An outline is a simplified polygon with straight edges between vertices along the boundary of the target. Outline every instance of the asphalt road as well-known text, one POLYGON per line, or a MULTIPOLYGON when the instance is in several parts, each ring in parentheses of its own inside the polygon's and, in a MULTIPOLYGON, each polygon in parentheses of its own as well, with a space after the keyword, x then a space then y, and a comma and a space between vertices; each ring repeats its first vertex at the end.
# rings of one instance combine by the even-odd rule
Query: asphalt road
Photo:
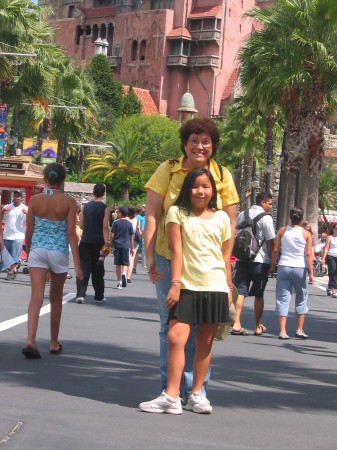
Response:
MULTIPOLYGON (((40 318, 38 334, 38 346, 43 356, 41 360, 27 360, 20 354, 26 338, 26 315, 30 293, 29 276, 20 272, 15 282, 5 282, 5 272, 0 275, 0 445, 5 449, 35 450, 40 449, 84 450, 99 449, 283 449, 337 449, 337 345, 336 320, 337 300, 325 296, 326 278, 317 279, 310 289, 309 312, 304 329, 311 337, 306 341, 295 338, 296 324, 293 303, 288 321, 287 331, 293 338, 287 342, 277 340, 278 328, 274 310, 275 279, 270 279, 266 289, 264 323, 268 332, 262 337, 253 336, 253 298, 246 299, 242 319, 242 325, 251 331, 249 336, 229 336, 224 342, 214 342, 211 382, 207 393, 214 410, 210 416, 199 415, 186 411, 180 416, 148 414, 137 410, 138 403, 160 395, 158 319, 154 288, 148 279, 144 268, 138 267, 139 274, 133 275, 131 283, 123 291, 117 290, 112 257, 106 260, 106 295, 109 301, 104 305, 96 305, 93 300, 93 289, 89 288, 85 305, 75 304, 75 280, 67 280, 60 338, 65 350, 62 355, 55 356, 48 353, 49 325, 48 309, 40 318)), ((48 296, 44 304, 48 307, 48 296)))

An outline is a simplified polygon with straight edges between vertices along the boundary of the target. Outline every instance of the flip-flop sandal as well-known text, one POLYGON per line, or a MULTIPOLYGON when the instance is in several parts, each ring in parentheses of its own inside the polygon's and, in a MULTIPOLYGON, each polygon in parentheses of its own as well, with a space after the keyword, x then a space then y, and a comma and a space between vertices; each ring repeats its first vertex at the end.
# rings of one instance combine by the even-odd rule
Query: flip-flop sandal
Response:
POLYGON ((232 329, 231 334, 232 335, 241 335, 245 336, 249 335, 248 331, 246 329, 242 328, 240 330, 236 330, 232 329))
POLYGON ((256 336, 262 336, 263 335, 263 331, 259 332, 255 331, 254 334, 256 336))
POLYGON ((41 355, 37 348, 33 348, 25 347, 27 348, 23 348, 22 351, 23 355, 28 359, 41 359, 41 355))
POLYGON ((267 328, 265 328, 267 327, 262 324, 260 324, 260 327, 262 331, 262 333, 266 333, 267 328))
POLYGON ((57 355, 61 353, 62 353, 63 349, 62 343, 61 345, 59 342, 59 348, 56 350, 50 350, 50 354, 57 355))

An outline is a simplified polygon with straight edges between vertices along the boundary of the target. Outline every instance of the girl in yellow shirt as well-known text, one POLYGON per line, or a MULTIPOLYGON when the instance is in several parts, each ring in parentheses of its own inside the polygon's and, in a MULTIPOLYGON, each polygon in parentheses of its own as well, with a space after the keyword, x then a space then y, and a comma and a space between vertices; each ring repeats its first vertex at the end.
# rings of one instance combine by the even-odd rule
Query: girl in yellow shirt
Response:
POLYGON ((202 389, 203 382, 210 362, 212 345, 218 323, 228 322, 228 307, 232 300, 231 291, 232 287, 229 240, 231 235, 229 218, 225 212, 216 208, 216 187, 212 176, 208 169, 200 168, 191 171, 187 174, 180 193, 174 205, 169 209, 166 220, 166 231, 172 257, 171 264, 172 280, 165 304, 169 311, 168 354, 167 364, 168 368, 168 380, 166 390, 157 398, 149 402, 144 402, 139 405, 140 409, 147 412, 181 414, 182 410, 179 394, 179 386, 185 362, 184 349, 192 326, 196 324, 194 370, 192 392, 189 397, 185 409, 198 413, 211 414, 212 408, 202 389))

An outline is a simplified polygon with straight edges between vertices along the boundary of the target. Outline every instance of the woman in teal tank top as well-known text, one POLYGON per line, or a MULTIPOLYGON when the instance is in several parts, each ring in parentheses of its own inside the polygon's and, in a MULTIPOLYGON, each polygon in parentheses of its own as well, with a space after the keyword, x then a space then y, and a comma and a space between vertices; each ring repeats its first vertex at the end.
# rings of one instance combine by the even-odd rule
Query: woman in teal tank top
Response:
POLYGON ((53 163, 46 166, 44 170, 44 179, 45 187, 42 193, 33 196, 30 200, 28 207, 26 237, 26 246, 28 257, 28 263, 31 281, 31 296, 28 311, 28 334, 26 345, 22 352, 28 359, 40 359, 41 355, 36 346, 36 337, 40 310, 43 303, 46 278, 49 271, 50 277, 51 332, 50 347, 50 354, 60 354, 63 348, 58 339, 62 310, 63 290, 69 266, 69 244, 72 251, 76 275, 79 280, 83 278, 80 266, 76 230, 76 214, 77 208, 75 200, 61 192, 66 176, 66 170, 61 164, 53 163))

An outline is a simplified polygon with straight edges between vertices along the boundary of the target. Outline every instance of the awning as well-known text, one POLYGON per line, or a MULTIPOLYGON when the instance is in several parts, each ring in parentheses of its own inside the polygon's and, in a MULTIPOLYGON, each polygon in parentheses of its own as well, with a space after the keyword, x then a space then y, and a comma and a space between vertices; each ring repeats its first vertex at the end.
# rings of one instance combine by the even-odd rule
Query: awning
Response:
POLYGON ((324 217, 328 223, 337 223, 337 212, 336 210, 336 214, 327 214, 323 217, 323 215, 319 215, 318 220, 319 222, 324 223, 324 217))

